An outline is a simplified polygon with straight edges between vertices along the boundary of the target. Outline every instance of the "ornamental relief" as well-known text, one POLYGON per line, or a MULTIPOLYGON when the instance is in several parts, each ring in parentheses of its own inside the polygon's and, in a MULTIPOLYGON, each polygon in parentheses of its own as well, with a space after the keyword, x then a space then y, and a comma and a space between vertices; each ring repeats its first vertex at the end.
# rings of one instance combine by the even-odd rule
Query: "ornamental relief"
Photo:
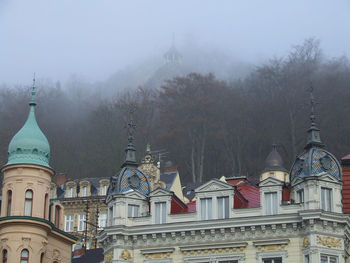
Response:
POLYGON ((121 252, 120 257, 120 259, 127 260, 131 259, 131 255, 129 251, 125 249, 121 252))
POLYGON ((148 253, 144 254, 144 256, 146 260, 151 259, 167 259, 171 258, 171 256, 172 252, 161 252, 157 253, 148 253))
POLYGON ((113 250, 110 250, 104 257, 104 262, 107 263, 111 263, 113 259, 113 250))
POLYGON ((319 234, 316 238, 316 243, 319 245, 325 246, 331 248, 342 248, 342 240, 340 238, 336 238, 327 236, 319 236, 319 234))
POLYGON ((309 247, 310 245, 310 241, 308 237, 304 237, 303 242, 303 248, 309 247))

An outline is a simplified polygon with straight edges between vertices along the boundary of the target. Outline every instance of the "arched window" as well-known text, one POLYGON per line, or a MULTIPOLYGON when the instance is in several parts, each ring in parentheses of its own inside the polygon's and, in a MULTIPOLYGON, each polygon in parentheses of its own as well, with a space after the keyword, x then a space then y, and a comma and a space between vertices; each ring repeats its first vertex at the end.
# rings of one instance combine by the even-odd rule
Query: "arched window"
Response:
POLYGON ((27 190, 25 194, 25 200, 24 215, 27 216, 31 216, 32 214, 33 195, 33 191, 31 190, 27 190))
POLYGON ((44 263, 44 253, 41 253, 40 262, 40 263, 44 263))
POLYGON ((20 263, 28 263, 29 261, 29 251, 27 249, 23 249, 21 252, 21 258, 20 263))
POLYGON ((55 207, 55 224, 54 222, 55 227, 59 228, 60 220, 60 212, 61 208, 57 205, 55 207))
POLYGON ((7 216, 11 216, 11 212, 12 200, 12 191, 10 190, 8 190, 7 195, 8 199, 7 204, 7 216))
POLYGON ((3 257, 2 261, 3 263, 7 263, 8 253, 6 249, 4 249, 3 252, 3 257))
POLYGON ((48 194, 45 194, 44 209, 44 213, 43 218, 46 219, 47 219, 48 204, 48 194))

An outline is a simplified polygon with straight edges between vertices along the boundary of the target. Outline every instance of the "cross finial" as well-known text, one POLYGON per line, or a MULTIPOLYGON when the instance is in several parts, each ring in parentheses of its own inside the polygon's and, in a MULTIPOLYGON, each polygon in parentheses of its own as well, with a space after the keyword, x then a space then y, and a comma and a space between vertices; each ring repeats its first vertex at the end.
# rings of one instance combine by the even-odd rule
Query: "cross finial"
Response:
POLYGON ((136 126, 133 119, 133 115, 135 111, 134 107, 131 107, 129 111, 129 121, 127 125, 128 133, 128 141, 131 145, 132 143, 134 138, 134 134, 136 127, 136 126))

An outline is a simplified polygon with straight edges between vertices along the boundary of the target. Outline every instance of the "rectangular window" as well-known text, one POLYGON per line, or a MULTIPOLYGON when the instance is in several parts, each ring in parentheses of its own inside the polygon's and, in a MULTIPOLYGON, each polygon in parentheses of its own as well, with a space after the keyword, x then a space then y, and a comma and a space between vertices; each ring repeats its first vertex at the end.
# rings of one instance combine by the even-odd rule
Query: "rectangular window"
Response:
POLYGON ((304 259, 304 263, 310 263, 310 260, 309 255, 305 255, 304 259))
POLYGON ((332 189, 322 187, 321 190, 321 209, 325 210, 326 211, 332 211, 332 189))
POLYGON ((107 218, 107 214, 105 213, 101 213, 99 216, 99 217, 98 221, 99 219, 98 226, 99 228, 103 228, 106 227, 107 218))
POLYGON ((277 208, 278 204, 277 199, 277 192, 271 192, 269 193, 265 193, 265 206, 266 214, 268 215, 272 215, 277 214, 277 208))
POLYGON ((156 202, 155 205, 155 223, 158 224, 166 223, 166 202, 156 202))
POLYGON ((200 199, 201 211, 201 219, 203 220, 207 220, 212 219, 212 198, 202 198, 200 199))
POLYGON ((280 257, 276 258, 269 258, 263 259, 263 263, 282 263, 282 258, 280 257))
POLYGON ((66 215, 65 218, 65 231, 67 232, 71 232, 73 231, 74 223, 74 215, 66 215))
POLYGON ((113 206, 110 206, 108 210, 108 214, 109 222, 108 220, 109 225, 112 225, 114 216, 113 213, 113 206))
POLYGON ((82 189, 82 197, 86 197, 88 194, 88 187, 87 186, 83 186, 82 189))
POLYGON ((79 216, 78 227, 78 231, 84 231, 86 228, 86 214, 80 214, 79 216))
POLYGON ((326 255, 321 255, 321 263, 338 263, 338 258, 334 256, 326 255))
POLYGON ((103 184, 102 189, 101 195, 106 195, 107 193, 108 185, 104 185, 103 184))
POLYGON ((130 218, 134 217, 138 217, 139 215, 139 205, 130 205, 129 203, 128 208, 128 217, 130 218))
POLYGON ((304 203, 304 190, 302 189, 298 191, 297 190, 297 194, 299 203, 304 203))
POLYGON ((229 218, 229 197, 227 196, 225 197, 219 197, 217 198, 218 202, 218 218, 220 219, 229 218))

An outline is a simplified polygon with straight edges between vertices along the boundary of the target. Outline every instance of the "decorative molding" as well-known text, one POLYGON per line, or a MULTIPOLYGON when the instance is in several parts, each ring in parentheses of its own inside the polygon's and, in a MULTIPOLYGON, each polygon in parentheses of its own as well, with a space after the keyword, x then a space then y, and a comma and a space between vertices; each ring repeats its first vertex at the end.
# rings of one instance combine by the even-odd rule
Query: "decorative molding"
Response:
POLYGON ((149 249, 141 250, 141 254, 143 254, 146 260, 151 259, 168 259, 170 258, 172 253, 173 253, 175 249, 173 248, 160 248, 158 249, 149 249))
POLYGON ((340 238, 336 238, 327 236, 319 236, 319 234, 316 238, 316 243, 319 245, 325 246, 331 248, 342 248, 342 240, 340 238))

